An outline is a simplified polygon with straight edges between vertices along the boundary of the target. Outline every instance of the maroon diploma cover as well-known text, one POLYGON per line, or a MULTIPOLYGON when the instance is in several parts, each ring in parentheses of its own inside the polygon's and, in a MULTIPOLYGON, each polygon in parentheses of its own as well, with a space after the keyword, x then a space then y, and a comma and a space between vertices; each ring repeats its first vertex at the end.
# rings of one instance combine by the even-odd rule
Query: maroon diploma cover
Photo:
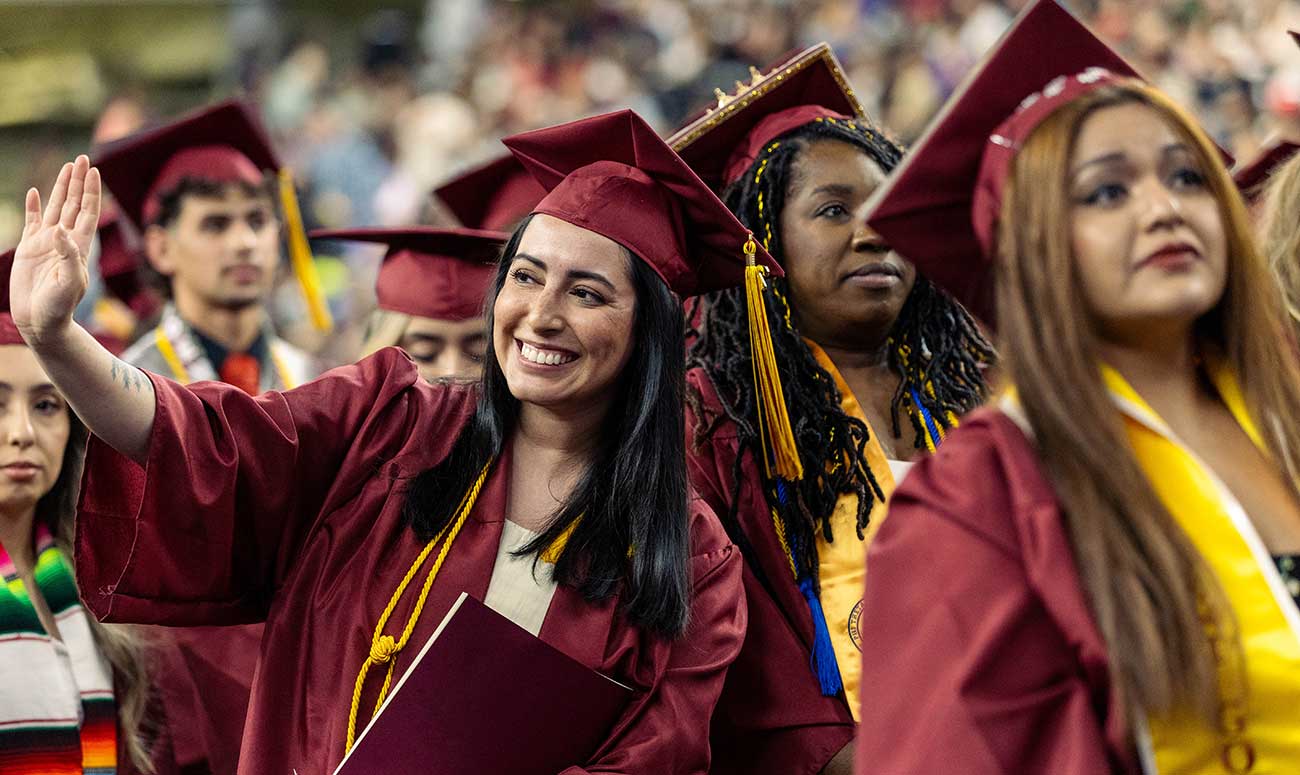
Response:
POLYGON ((469 773, 511 773, 515 775, 552 775, 589 760, 605 739, 631 695, 630 689, 588 668, 539 639, 463 592, 333 775, 465 775, 469 773))

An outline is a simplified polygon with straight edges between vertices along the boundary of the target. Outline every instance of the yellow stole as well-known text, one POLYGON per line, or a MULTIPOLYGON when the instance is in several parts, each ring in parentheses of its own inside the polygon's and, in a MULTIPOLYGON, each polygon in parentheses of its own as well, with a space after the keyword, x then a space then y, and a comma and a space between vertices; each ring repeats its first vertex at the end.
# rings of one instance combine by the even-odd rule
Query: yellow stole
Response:
MULTIPOLYGON (((1266 549, 1241 506, 1220 480, 1174 437, 1169 428, 1116 370, 1103 366, 1103 377, 1112 397, 1123 413, 1127 434, 1138 461, 1158 495, 1212 569, 1234 613, 1235 622, 1218 622, 1222 636, 1220 682, 1224 685, 1225 731, 1214 730, 1185 712, 1172 718, 1148 718, 1151 757, 1159 775, 1290 774, 1300 772, 1300 615, 1266 549), (1239 635, 1241 649, 1230 646, 1239 635)), ((1220 364, 1212 364, 1211 377, 1222 400, 1254 443, 1265 450, 1234 374, 1220 364)))
MULTIPOLYGON (((820 597, 849 707, 856 722, 860 711, 859 696, 861 657, 859 620, 866 568, 866 549, 884 521, 886 510, 882 504, 874 508, 862 542, 856 536, 858 499, 854 493, 838 496, 831 520, 834 541, 828 543, 819 530, 816 536, 821 587, 820 597)), ((867 420, 856 398, 828 356, 812 341, 805 339, 816 360, 834 379, 841 395, 841 407, 846 415, 859 419, 870 429, 870 438, 865 447, 865 463, 874 475, 887 500, 895 488, 893 476, 875 431, 867 420)))

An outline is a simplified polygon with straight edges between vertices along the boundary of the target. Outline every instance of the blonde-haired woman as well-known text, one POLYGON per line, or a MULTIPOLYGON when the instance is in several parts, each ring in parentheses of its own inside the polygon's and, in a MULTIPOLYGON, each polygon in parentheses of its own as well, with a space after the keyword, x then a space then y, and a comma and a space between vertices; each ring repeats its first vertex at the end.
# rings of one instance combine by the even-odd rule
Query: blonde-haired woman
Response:
POLYGON ((1283 290, 1287 311, 1293 327, 1300 332, 1300 217, 1300 157, 1294 154, 1295 145, 1291 145, 1291 157, 1275 171, 1263 185, 1257 206, 1259 210, 1258 234, 1261 246, 1283 290))
POLYGON ((1273 556, 1300 553, 1300 501, 1295 443, 1300 439, 1300 378, 1294 358, 1280 356, 1285 317, 1279 293, 1251 239, 1247 212, 1213 145, 1182 110, 1141 81, 1119 76, 1106 49, 1053 1, 1032 5, 878 199, 867 220, 926 271, 937 255, 917 248, 935 230, 934 211, 907 199, 916 182, 958 159, 963 178, 941 181, 926 199, 962 190, 970 207, 957 223, 970 254, 947 269, 946 281, 977 306, 992 280, 1003 367, 1011 385, 997 407, 975 413, 902 483, 869 556, 862 620, 864 698, 856 759, 859 772, 939 772, 956 757, 963 773, 1290 773, 1300 759, 1300 611, 1273 556), (1027 54, 1052 39, 1050 61, 1027 54))
MULTIPOLYGON (((141 646, 121 628, 98 624, 81 606, 70 560, 76 493, 86 432, 17 332, 7 311, 0 313, 0 577, 0 773, 163 773, 172 771, 170 755, 156 718, 146 718, 151 696, 141 646)), ((7 287, 12 251, 0 258, 0 275, 7 287)))
POLYGON ((310 234, 314 239, 374 243, 386 246, 387 251, 379 272, 376 287, 378 307, 369 321, 362 356, 366 357, 388 346, 399 346, 414 360, 422 377, 430 381, 443 378, 474 379, 479 375, 488 339, 482 315, 486 296, 493 277, 494 263, 509 235, 498 232, 460 228, 412 227, 392 229, 368 228, 317 231, 310 234))

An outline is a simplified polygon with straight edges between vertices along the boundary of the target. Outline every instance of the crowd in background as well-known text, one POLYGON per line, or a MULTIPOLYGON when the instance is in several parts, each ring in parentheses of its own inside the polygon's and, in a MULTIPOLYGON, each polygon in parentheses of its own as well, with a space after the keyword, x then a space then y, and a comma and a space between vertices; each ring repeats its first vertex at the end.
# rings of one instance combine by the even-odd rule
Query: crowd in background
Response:
MULTIPOLYGON (((330 226, 440 223, 447 217, 427 193, 441 180, 501 152, 499 137, 620 107, 632 107, 665 132, 711 102, 714 87, 734 92, 736 81, 748 81, 750 65, 764 66, 796 47, 830 41, 868 113, 902 141, 911 141, 1023 5, 1023 0, 590 0, 578 2, 511 2, 504 0, 429 0, 422 9, 377 11, 342 32, 318 25, 295 26, 271 3, 238 4, 227 12, 228 67, 211 75, 204 101, 234 93, 254 98, 297 177, 309 225, 330 226)), ((1196 114, 1219 143, 1241 158, 1248 158, 1272 135, 1300 129, 1300 50, 1285 31, 1300 27, 1300 0, 1075 0, 1067 3, 1158 86, 1196 114)), ((336 315, 342 323, 337 339, 312 341, 306 326, 292 325, 303 313, 290 285, 276 308, 282 327, 327 358, 356 350, 356 325, 370 309, 376 251, 331 259, 327 245, 317 254, 336 315)), ((176 110, 158 105, 147 87, 110 84, 90 141, 108 141, 176 110)), ((31 156, 31 167, 0 202, 1 209, 18 208, 22 188, 53 177, 48 165, 81 148, 52 147, 31 156)), ((17 211, 0 213, 0 242, 17 241, 17 211)))

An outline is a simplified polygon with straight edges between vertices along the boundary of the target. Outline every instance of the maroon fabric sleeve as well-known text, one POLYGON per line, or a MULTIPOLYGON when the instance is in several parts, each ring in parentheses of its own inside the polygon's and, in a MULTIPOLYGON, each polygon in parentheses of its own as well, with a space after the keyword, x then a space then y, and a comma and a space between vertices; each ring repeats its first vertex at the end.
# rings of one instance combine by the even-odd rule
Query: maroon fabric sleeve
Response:
POLYGON ((1128 770, 1121 725, 1116 723, 1103 646, 1086 607, 1055 498, 1026 440, 1004 415, 986 410, 952 434, 936 455, 919 463, 892 497, 890 512, 869 552, 863 615, 862 708, 855 760, 856 773, 946 772, 957 762, 966 775, 1087 775, 1128 770))
POLYGON ((339 474, 348 455, 370 455, 374 466, 349 466, 350 476, 372 476, 394 449, 384 425, 394 425, 394 415, 411 414, 418 372, 408 357, 391 347, 355 365, 337 369, 296 390, 252 396, 223 383, 199 383, 187 387, 151 374, 158 405, 146 463, 141 466, 92 437, 87 453, 76 534, 76 567, 87 606, 102 620, 175 625, 216 625, 262 621, 273 589, 286 577, 326 504, 326 497, 363 483, 341 481, 339 474))
MULTIPOLYGON (((675 641, 644 644, 643 648, 668 649, 663 669, 650 691, 638 697, 625 712, 593 761, 583 767, 570 767, 561 775, 656 773, 680 775, 703 775, 709 771, 709 719, 721 690, 726 671, 740 650, 746 627, 746 610, 741 579, 741 557, 728 542, 714 516, 701 501, 692 502, 696 526, 690 563, 692 590, 690 618, 686 633, 675 641)), ((640 634, 643 640, 657 639, 649 634, 640 634)))

